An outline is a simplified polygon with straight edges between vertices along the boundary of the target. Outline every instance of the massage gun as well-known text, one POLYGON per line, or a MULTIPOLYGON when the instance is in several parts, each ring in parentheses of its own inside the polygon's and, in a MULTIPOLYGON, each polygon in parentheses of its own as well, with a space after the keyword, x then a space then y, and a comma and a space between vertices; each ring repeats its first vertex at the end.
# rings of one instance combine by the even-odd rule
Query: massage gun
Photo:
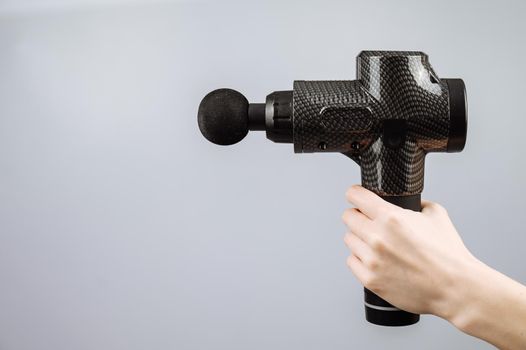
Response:
MULTIPOLYGON (((425 155, 430 152, 459 152, 464 148, 467 130, 467 108, 464 82, 460 79, 440 79, 432 68, 425 52, 363 51, 357 57, 357 79, 337 81, 295 81, 291 91, 274 91, 266 97, 266 103, 249 103, 243 95, 231 89, 219 89, 211 92, 203 98, 198 111, 198 121, 201 132, 211 142, 221 145, 232 145, 242 140, 250 130, 265 131, 268 139, 280 143, 293 143, 295 153, 325 152, 340 152, 352 159, 360 166, 362 186, 376 193, 389 202, 404 208, 421 211, 420 195, 423 189, 425 155)), ((388 326, 401 326, 415 324, 419 319, 419 315, 400 310, 365 288, 365 314, 368 321, 374 324, 388 326)))

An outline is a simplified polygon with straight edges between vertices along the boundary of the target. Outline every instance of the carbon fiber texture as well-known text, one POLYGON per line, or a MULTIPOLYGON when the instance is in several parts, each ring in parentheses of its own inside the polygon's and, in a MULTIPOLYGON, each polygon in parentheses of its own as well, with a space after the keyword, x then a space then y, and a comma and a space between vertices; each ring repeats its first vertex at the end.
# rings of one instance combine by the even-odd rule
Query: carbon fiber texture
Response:
POLYGON ((342 152, 360 164, 362 175, 362 185, 381 195, 409 195, 421 193, 423 188, 425 154, 429 152, 446 150, 449 132, 449 100, 447 84, 440 81, 429 63, 427 55, 421 52, 363 51, 357 58, 357 81, 295 81, 293 97, 293 140, 295 152, 342 152), (394 148, 384 130, 388 120, 395 120, 402 123, 404 130, 401 142, 394 148))

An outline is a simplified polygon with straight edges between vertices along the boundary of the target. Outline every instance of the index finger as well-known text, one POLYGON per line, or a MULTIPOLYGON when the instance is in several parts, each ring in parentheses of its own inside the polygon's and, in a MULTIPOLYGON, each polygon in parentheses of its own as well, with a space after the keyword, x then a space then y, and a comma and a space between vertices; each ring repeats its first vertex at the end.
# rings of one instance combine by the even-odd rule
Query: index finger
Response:
POLYGON ((374 219, 379 216, 380 213, 388 209, 392 209, 394 205, 386 201, 371 191, 359 185, 353 185, 347 190, 346 195, 347 200, 352 204, 364 214, 371 219, 374 219))

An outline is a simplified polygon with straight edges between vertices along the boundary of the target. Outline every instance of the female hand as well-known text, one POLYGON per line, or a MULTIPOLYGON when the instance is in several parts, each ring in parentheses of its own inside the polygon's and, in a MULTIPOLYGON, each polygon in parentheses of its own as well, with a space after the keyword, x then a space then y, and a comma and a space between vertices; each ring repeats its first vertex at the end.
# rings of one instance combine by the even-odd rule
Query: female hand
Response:
POLYGON ((364 286, 395 306, 407 311, 420 314, 430 313, 448 319, 450 310, 454 305, 452 292, 458 289, 456 285, 461 279, 460 275, 466 273, 479 263, 466 248, 444 208, 438 204, 427 201, 422 201, 422 212, 403 209, 384 200, 372 192, 360 186, 353 186, 346 192, 347 200, 357 207, 345 210, 343 219, 349 230, 344 239, 351 252, 347 265, 364 286))
POLYGON ((351 251, 348 266, 365 287, 400 309, 419 314, 430 313, 446 319, 463 332, 484 340, 503 350, 526 350, 526 287, 477 260, 466 248, 443 207, 430 201, 422 201, 422 212, 415 212, 392 205, 373 193, 360 186, 352 186, 347 193, 347 199, 357 208, 347 209, 342 216, 349 230, 344 239, 351 251))

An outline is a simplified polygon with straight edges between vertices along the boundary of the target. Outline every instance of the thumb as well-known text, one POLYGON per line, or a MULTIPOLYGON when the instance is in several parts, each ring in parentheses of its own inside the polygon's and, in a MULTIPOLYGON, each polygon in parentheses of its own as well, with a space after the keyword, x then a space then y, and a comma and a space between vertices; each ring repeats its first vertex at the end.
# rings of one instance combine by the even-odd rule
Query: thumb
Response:
POLYGON ((422 200, 421 202, 422 208, 421 212, 425 215, 446 215, 447 217, 447 212, 445 208, 441 205, 435 202, 428 200, 422 200))

